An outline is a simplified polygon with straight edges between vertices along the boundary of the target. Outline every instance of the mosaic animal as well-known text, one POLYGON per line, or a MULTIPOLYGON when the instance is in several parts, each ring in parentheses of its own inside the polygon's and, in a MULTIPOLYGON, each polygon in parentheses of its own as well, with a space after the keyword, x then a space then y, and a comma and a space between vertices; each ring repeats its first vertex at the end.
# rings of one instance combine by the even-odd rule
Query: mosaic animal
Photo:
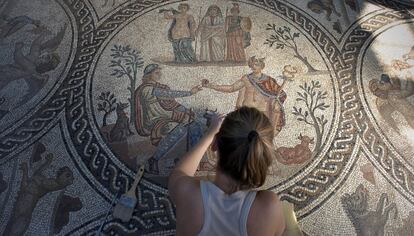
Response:
POLYGON ((301 133, 298 137, 298 139, 302 142, 294 147, 280 147, 276 149, 276 157, 279 162, 286 165, 296 164, 300 164, 306 161, 307 160, 311 159, 312 155, 312 152, 309 146, 309 145, 314 143, 314 138, 310 138, 309 136, 302 136, 302 134, 301 133))
POLYGON ((41 166, 34 171, 32 177, 29 178, 28 173, 28 166, 26 162, 21 164, 20 169, 22 172, 22 179, 20 187, 11 216, 4 231, 4 235, 10 235, 17 236, 24 235, 30 224, 32 218, 32 214, 37 204, 46 194, 60 190, 65 188, 73 183, 73 172, 67 166, 63 167, 58 170, 55 178, 49 178, 44 175, 44 171, 50 168, 53 158, 53 154, 47 154, 45 158, 46 160, 41 166))
POLYGON ((355 192, 350 194, 346 194, 341 197, 341 202, 344 209, 347 215, 351 221, 355 228, 356 232, 358 236, 384 236, 384 228, 389 218, 391 210, 394 210, 394 218, 398 217, 397 216, 397 209, 395 203, 390 203, 388 197, 386 193, 381 194, 380 198, 376 206, 376 211, 368 210, 368 204, 369 194, 367 189, 361 184, 357 188, 355 192))
POLYGON ((324 12, 325 12, 326 19, 329 21, 331 20, 331 16, 332 12, 336 14, 339 17, 342 15, 337 11, 333 2, 333 0, 311 0, 313 1, 309 1, 307 5, 308 8, 315 13, 320 14, 324 12))
POLYGON ((14 57, 14 64, 0 65, 0 72, 3 76, 0 82, 0 88, 4 88, 13 81, 24 79, 28 86, 28 91, 18 104, 20 105, 33 97, 42 88, 49 78, 50 77, 46 73, 56 69, 60 62, 60 56, 55 52, 62 41, 67 27, 66 23, 63 28, 53 37, 47 40, 46 40, 51 33, 46 27, 42 26, 33 29, 32 32, 38 35, 31 44, 29 53, 25 54, 24 45, 21 41, 15 44, 14 57))
POLYGON ((124 103, 118 102, 116 110, 117 118, 116 122, 114 126, 111 130, 109 136, 111 142, 119 142, 124 141, 128 138, 127 137, 133 134, 133 132, 131 131, 129 119, 127 115, 124 110, 125 109, 129 106, 128 103, 124 103))

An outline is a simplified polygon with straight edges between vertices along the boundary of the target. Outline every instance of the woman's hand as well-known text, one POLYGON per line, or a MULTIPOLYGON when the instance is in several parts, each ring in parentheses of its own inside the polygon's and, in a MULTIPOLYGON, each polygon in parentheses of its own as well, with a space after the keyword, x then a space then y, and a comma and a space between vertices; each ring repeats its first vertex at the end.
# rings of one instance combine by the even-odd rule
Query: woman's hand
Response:
POLYGON ((225 116, 224 114, 217 113, 213 113, 213 114, 210 121, 210 125, 206 133, 209 135, 214 135, 218 133, 222 124, 223 120, 224 120, 225 116))

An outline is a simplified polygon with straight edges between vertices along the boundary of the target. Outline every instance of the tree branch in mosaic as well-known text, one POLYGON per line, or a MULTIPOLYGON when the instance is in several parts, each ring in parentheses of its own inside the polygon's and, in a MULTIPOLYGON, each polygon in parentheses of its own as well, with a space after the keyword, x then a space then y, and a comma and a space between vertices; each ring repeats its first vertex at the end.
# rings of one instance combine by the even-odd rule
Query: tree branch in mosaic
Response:
POLYGON ((325 127, 328 121, 324 115, 322 114, 318 116, 316 113, 318 110, 322 112, 331 106, 327 104, 326 105, 325 100, 327 97, 327 91, 321 91, 321 84, 317 81, 311 81, 310 85, 306 82, 302 85, 299 86, 302 92, 297 92, 298 98, 296 98, 296 102, 300 102, 305 104, 305 108, 303 109, 294 105, 292 113, 296 116, 298 121, 304 122, 309 125, 313 126, 315 130, 316 140, 315 147, 312 155, 314 156, 321 150, 322 140, 325 133, 325 127))
POLYGON ((307 57, 300 54, 299 51, 296 40, 301 35, 298 32, 292 33, 291 28, 287 26, 277 27, 276 24, 268 24, 266 30, 271 31, 271 33, 264 43, 265 45, 269 45, 269 47, 273 47, 275 44, 275 48, 283 50, 283 49, 288 48, 294 52, 293 56, 301 61, 307 68, 307 72, 314 72, 319 71, 313 67, 308 61, 307 57))
POLYGON ((104 112, 103 121, 103 127, 107 125, 107 119, 110 114, 114 111, 115 111, 116 107, 117 100, 112 92, 106 91, 108 92, 103 92, 99 95, 98 100, 101 102, 99 103, 98 104, 98 111, 103 112, 104 112))
POLYGON ((130 45, 125 46, 119 45, 115 45, 111 50, 112 52, 111 56, 112 58, 110 66, 113 70, 110 76, 115 76, 116 78, 120 78, 125 77, 129 79, 129 85, 128 90, 131 96, 128 100, 130 104, 130 122, 134 122, 135 118, 134 110, 135 108, 135 102, 134 95, 136 87, 137 78, 137 74, 138 70, 142 68, 144 64, 144 62, 140 51, 133 49, 131 49, 130 45))

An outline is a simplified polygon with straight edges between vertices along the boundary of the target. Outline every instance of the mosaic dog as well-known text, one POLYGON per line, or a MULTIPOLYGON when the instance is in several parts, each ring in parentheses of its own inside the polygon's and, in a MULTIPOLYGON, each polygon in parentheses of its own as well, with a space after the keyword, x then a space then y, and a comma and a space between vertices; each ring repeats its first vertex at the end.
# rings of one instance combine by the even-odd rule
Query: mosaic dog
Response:
POLYGON ((394 219, 397 215, 397 209, 395 203, 390 203, 388 197, 386 193, 381 194, 380 199, 377 204, 376 210, 372 211, 368 210, 368 202, 369 194, 367 189, 361 184, 357 188, 355 192, 351 194, 347 194, 343 195, 341 199, 342 205, 344 209, 355 228, 356 232, 358 236, 380 236, 384 235, 384 229, 389 217, 391 210, 395 210, 394 219))

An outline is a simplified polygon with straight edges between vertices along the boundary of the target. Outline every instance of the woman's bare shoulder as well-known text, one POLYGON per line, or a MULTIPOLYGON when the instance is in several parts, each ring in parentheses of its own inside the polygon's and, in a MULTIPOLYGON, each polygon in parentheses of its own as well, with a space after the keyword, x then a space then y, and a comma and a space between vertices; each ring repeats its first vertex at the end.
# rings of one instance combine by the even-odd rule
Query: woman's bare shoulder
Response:
POLYGON ((256 200, 259 204, 259 206, 263 206, 264 207, 270 211, 276 210, 280 210, 282 209, 282 205, 278 195, 275 193, 271 191, 267 190, 260 190, 262 191, 258 191, 256 196, 256 200))
POLYGON ((247 225, 248 233, 250 235, 279 235, 283 232, 285 227, 285 223, 283 215, 283 208, 282 203, 279 198, 277 194, 271 191, 265 190, 261 191, 258 191, 249 214, 247 225), (261 219, 259 221, 256 219, 261 219))

